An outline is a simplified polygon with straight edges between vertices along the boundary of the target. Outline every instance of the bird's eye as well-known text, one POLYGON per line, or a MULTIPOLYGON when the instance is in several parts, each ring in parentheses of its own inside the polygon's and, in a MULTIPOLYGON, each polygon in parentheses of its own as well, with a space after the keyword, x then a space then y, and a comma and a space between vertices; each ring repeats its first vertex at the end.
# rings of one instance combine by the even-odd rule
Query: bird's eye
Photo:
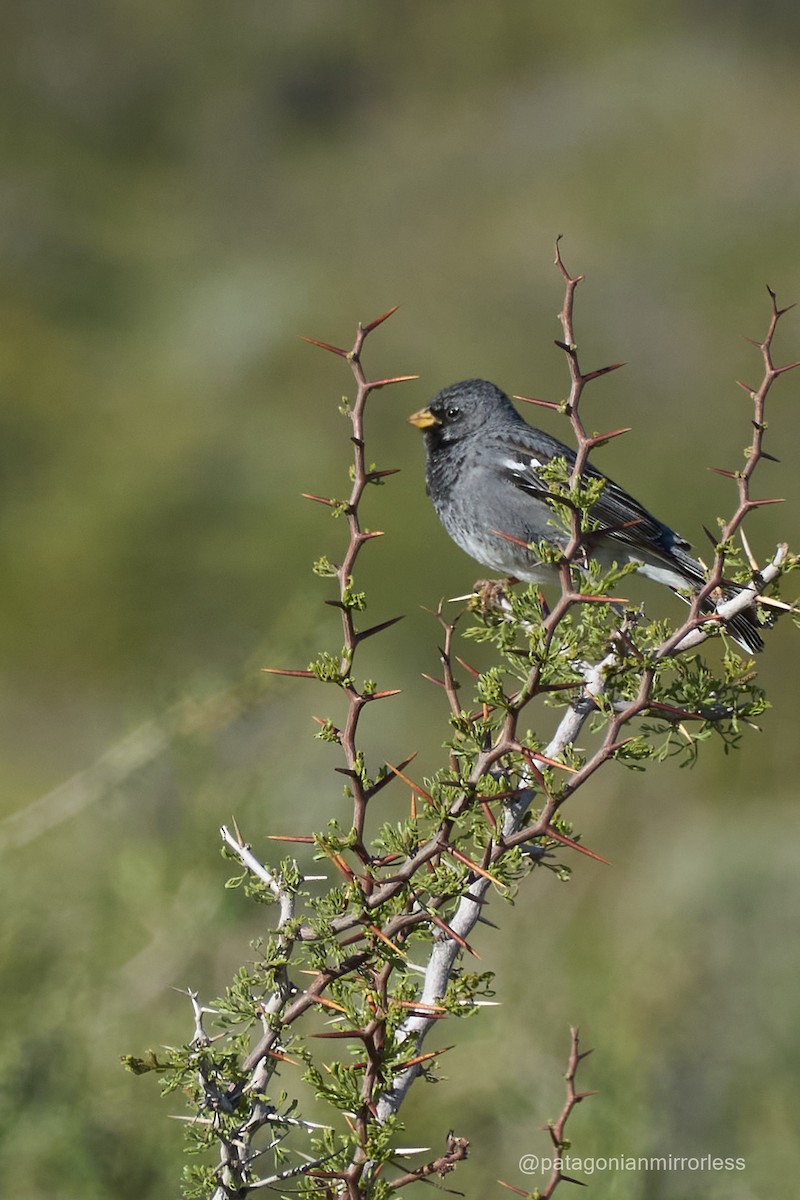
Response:
POLYGON ((460 409, 455 406, 450 406, 446 411, 446 416, 448 420, 453 420, 457 419, 460 415, 460 409))

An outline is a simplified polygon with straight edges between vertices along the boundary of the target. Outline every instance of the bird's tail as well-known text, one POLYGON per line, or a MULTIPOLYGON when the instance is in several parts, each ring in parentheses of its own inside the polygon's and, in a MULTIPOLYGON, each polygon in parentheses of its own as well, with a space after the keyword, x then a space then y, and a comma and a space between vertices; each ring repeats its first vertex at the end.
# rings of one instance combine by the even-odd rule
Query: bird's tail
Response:
MULTIPOLYGON (((751 654, 758 653, 764 649, 764 643, 760 633, 760 626, 754 606, 740 612, 723 622, 724 627, 742 649, 751 654)), ((710 597, 702 606, 704 612, 713 613, 717 611, 716 606, 710 597)), ((730 599, 737 594, 736 589, 725 589, 723 593, 724 599, 730 599)))

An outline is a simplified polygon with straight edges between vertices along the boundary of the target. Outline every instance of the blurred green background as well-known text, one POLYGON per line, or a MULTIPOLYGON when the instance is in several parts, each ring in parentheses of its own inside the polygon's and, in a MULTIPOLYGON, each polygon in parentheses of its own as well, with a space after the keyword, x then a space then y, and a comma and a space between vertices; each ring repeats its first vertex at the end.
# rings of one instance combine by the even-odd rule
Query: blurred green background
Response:
MULTIPOLYGON (((751 410, 734 380, 759 378, 759 355, 740 335, 763 336, 769 315, 766 282, 784 303, 800 299, 800 9, 750 0, 552 5, 510 2, 221 4, 34 0, 3 10, 0 312, 2 621, 2 1130, 5 1190, 19 1200, 177 1196, 182 1132, 152 1082, 123 1074, 117 1056, 191 1036, 189 1003, 173 987, 217 994, 264 926, 239 894, 225 891, 216 828, 233 815, 261 854, 265 836, 345 815, 331 748, 313 740, 311 716, 329 699, 302 685, 261 675, 262 664, 304 666, 318 648, 338 645, 338 627, 310 561, 340 548, 344 531, 298 494, 344 492, 349 428, 336 409, 351 380, 345 364, 301 343, 303 334, 349 346, 357 322, 402 307, 367 347, 368 370, 421 376, 375 397, 368 419, 373 458, 403 472, 372 497, 367 521, 388 533, 363 558, 375 621, 405 610, 407 620, 369 646, 371 671, 404 693, 366 733, 376 759, 419 751, 418 773, 435 768, 446 729, 441 696, 419 678, 436 667, 437 627, 421 608, 468 589, 477 571, 441 532, 423 494, 421 444, 403 418, 447 382, 481 373, 511 390, 561 400, 567 376, 554 340, 562 292, 551 250, 560 232, 567 266, 586 275, 576 313, 584 365, 630 363, 587 394, 588 424, 634 431, 602 452, 601 464, 695 543, 732 504, 733 487, 705 468, 739 466, 751 410)), ((502 1194, 494 1180, 532 1187, 516 1166, 521 1153, 548 1151, 540 1126, 559 1108, 570 1022, 596 1050, 583 1079, 601 1094, 578 1111, 570 1130, 575 1154, 744 1156, 745 1172, 596 1175, 598 1196, 743 1200, 777 1194, 800 1171, 798 1037, 796 637, 784 620, 758 666, 776 708, 732 757, 713 743, 692 773, 669 765, 643 778, 612 766, 568 813, 613 869, 581 859, 568 886, 540 872, 479 946, 504 1004, 463 1025, 439 1087, 420 1089, 405 1113, 410 1141, 441 1142, 450 1125, 473 1142, 472 1158, 452 1181, 470 1197, 502 1194)), ((759 555, 798 537, 798 381, 790 375, 775 389, 762 491, 790 502, 755 514, 750 537, 759 555)), ((800 358, 800 319, 788 316, 778 342, 782 360, 800 358)), ((676 612, 669 597, 645 591, 650 611, 676 612)))

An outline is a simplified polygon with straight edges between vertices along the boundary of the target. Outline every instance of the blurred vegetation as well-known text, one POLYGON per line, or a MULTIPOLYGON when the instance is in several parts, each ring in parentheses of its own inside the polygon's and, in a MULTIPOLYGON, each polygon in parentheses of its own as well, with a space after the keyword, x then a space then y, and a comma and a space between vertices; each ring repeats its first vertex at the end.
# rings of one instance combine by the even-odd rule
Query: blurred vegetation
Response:
MULTIPOLYGON (((784 304, 800 298, 799 11, 790 4, 669 0, 656 10, 627 0, 546 8, 517 0, 275 5, 31 0, 5 12, 1 54, 0 309, 2 630, 0 699, 5 999, 2 1042, 4 1186, 20 1200, 176 1195, 180 1136, 149 1083, 122 1075, 117 1055, 190 1036, 188 1004, 171 987, 218 993, 258 930, 238 897, 225 892, 215 830, 233 812, 254 845, 300 803, 324 820, 340 791, 312 728, 303 691, 259 675, 261 664, 303 666, 332 619, 309 567, 337 532, 298 493, 342 491, 340 397, 350 378, 298 335, 349 343, 356 321, 402 306, 370 348, 370 368, 421 376, 373 407, 375 447, 403 473, 374 497, 374 524, 388 532, 371 557, 376 620, 394 614, 400 592, 407 618, 391 635, 395 656, 374 666, 385 686, 404 686, 392 730, 374 730, 382 753, 420 751, 420 773, 438 761, 440 696, 419 691, 419 671, 435 671, 436 626, 420 609, 470 586, 475 568, 446 539, 423 497, 421 445, 403 418, 446 382, 479 373, 512 390, 559 400, 566 385, 554 317, 562 298, 550 251, 560 231, 569 268, 586 273, 577 311, 585 364, 623 358, 631 365, 594 389, 591 416, 599 429, 633 426, 599 461, 697 545, 733 496, 707 466, 736 466, 747 438, 748 402, 732 380, 757 376, 756 352, 739 335, 762 336, 767 322, 766 282, 784 304), (79 776, 127 737, 134 764, 79 776)), ((620 771, 568 814, 615 869, 580 862, 569 887, 538 879, 480 951, 497 972, 504 1008, 468 1024, 469 1043, 448 1058, 451 1082, 415 1100, 408 1133, 452 1124, 474 1144, 457 1186, 487 1196, 498 1175, 523 1188, 516 1159, 546 1143, 537 1131, 559 1102, 568 1023, 582 1025, 599 1098, 579 1111, 571 1132, 582 1153, 717 1153, 747 1157, 743 1175, 605 1176, 594 1185, 608 1197, 745 1199, 775 1192, 799 1171, 796 900, 796 643, 786 622, 772 634, 759 671, 777 708, 736 756, 716 755, 691 774, 668 767, 644 782, 620 771)), ((756 553, 797 537, 797 380, 791 375, 772 394, 774 492, 789 502, 757 515, 756 553)), ((787 317, 779 350, 800 358, 800 326, 787 317)))

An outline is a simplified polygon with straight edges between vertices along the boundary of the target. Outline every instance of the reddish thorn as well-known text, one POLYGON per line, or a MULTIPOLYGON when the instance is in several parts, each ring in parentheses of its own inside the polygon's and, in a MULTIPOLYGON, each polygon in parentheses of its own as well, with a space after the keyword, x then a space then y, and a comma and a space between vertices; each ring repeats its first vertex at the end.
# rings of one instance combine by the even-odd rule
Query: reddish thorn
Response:
POLYGON ((392 690, 387 690, 365 694, 363 698, 365 702, 369 702, 395 696, 402 693, 402 689, 394 689, 392 690))
MULTIPOLYGON (((751 396, 755 394, 754 389, 742 381, 740 380, 735 380, 736 384, 745 391, 751 396)), ((753 343, 759 345, 761 344, 755 343, 753 343)))
POLYGON ((524 1191, 502 1180, 497 1180, 498 1184, 517 1195, 524 1198, 524 1199, 530 1196, 530 1191, 524 1191))
POLYGON ((403 958, 408 958, 403 950, 390 939, 387 935, 382 932, 379 927, 373 924, 366 924, 364 928, 370 931, 382 941, 391 949, 403 958))
POLYGON ((405 1070, 408 1067, 422 1062, 429 1061, 434 1058, 451 1050, 454 1046, 450 1045, 437 1050, 418 1055, 397 1065, 395 1069, 398 1072, 405 1070))
POLYGON ((363 542, 378 537, 384 536, 384 531, 376 531, 363 531, 358 534, 359 540, 363 542))
POLYGON ((433 805, 433 797, 426 791, 405 775, 401 769, 387 762, 386 764, 390 771, 405 782, 416 793, 425 799, 433 805))
POLYGON ((552 692, 569 690, 584 686, 584 681, 580 678, 572 681, 554 684, 542 685, 541 692, 552 692))
MULTIPOLYGON (((522 754, 528 761, 528 765, 539 785, 542 789, 546 791, 546 785, 543 774, 536 764, 531 753, 521 746, 522 754)), ((493 797, 495 800, 497 797, 493 797)))
POLYGON ((613 865, 610 861, 573 840, 560 833, 548 826, 546 830, 546 836, 550 837, 587 856, 609 866, 613 865))
POLYGON ((327 848, 323 843, 319 843, 322 850, 349 882, 353 882, 356 878, 355 874, 347 865, 343 858, 337 853, 327 848))
POLYGON ((715 467, 711 467, 707 469, 712 472, 727 478, 736 479, 739 477, 737 472, 715 467))
POLYGON ((261 669, 263 673, 270 673, 276 675, 303 678, 316 678, 314 672, 306 670, 296 670, 266 667, 261 669))
POLYGON ((488 803, 482 798, 481 799, 480 803, 486 818, 496 832, 498 828, 497 821, 488 803))
POLYGON ((367 334, 371 332, 395 313, 398 309, 400 305, 395 305, 382 315, 366 325, 361 327, 364 333, 367 334))
POLYGON ((434 1004, 427 1004, 420 1001, 402 1000, 395 999, 393 1002, 399 1006, 417 1012, 422 1012, 441 1015, 439 1016, 448 1016, 449 1014, 443 1006, 434 1004))
POLYGON ((682 720, 703 720, 702 714, 694 713, 662 702, 652 701, 649 706, 650 711, 655 712, 664 712, 675 716, 682 720))
POLYGON ((523 540, 499 530, 495 529, 491 529, 490 532, 515 544, 527 549, 529 545, 528 541, 523 540))
POLYGON ((770 499, 748 500, 747 503, 748 508, 753 508, 786 502, 784 498, 772 498, 770 499))
MULTIPOLYGON (((632 737, 624 738, 610 745, 607 749, 609 755, 613 754, 618 750, 636 740, 632 737)), ((703 621, 716 619, 723 620, 718 613, 703 614, 703 621)))
POLYGON ((271 1049, 267 1051, 269 1057, 285 1062, 290 1065, 298 1066, 301 1064, 280 1052, 271 1049))
POLYGON ((630 603, 627 599, 618 596, 598 595, 590 595, 578 594, 576 598, 577 602, 582 603, 586 602, 591 603, 607 603, 620 605, 630 603))
POLYGON ((301 335, 301 339, 308 343, 345 358, 349 357, 350 351, 341 348, 325 342, 301 335))
POLYGON ((294 842, 308 844, 313 844, 315 840, 313 837, 309 836, 275 835, 266 835, 268 840, 273 840, 285 842, 294 842))
POLYGON ((470 946, 468 942, 453 930, 447 923, 432 912, 426 910, 426 915, 454 941, 474 957, 480 960, 480 955, 470 946))
POLYGON ((314 998, 313 1003, 324 1007, 331 1008, 343 1014, 346 1014, 346 1008, 327 997, 318 994, 314 998))
POLYGON ((551 402, 527 396, 515 394, 513 398, 523 402, 557 411, 561 408, 561 404, 556 402, 551 402))
MULTIPOLYGON (((774 369, 773 375, 778 376, 800 367, 800 361, 795 361, 795 362, 774 369)), ((783 312, 787 311, 785 308, 783 312)))
POLYGON ((381 867, 389 865, 402 859, 403 855, 398 852, 396 853, 391 853, 373 860, 375 866, 381 867))
POLYGON ((386 469, 367 472, 367 480, 373 480, 390 476, 400 472, 401 469, 386 469))
POLYGON ((615 438, 623 435, 631 431, 632 427, 624 427, 605 434, 596 435, 589 439, 587 443, 590 449, 596 448, 606 444, 606 443, 615 438))
POLYGON ((482 867, 478 865, 453 847, 447 847, 447 852, 475 872, 500 887, 506 886, 500 880, 482 867))
MULTIPOLYGON (((703 612, 697 624, 693 627, 696 628, 707 623, 716 621, 721 622, 726 619, 717 612, 703 612)), ((618 748, 626 744, 633 739, 626 739, 609 748, 612 752, 618 748)))
POLYGON ((421 673, 423 678, 432 683, 440 687, 445 688, 446 686, 443 680, 438 679, 426 673, 421 673))
POLYGON ((301 497, 329 506, 333 506, 337 502, 330 498, 308 493, 301 493, 301 497))
POLYGON ((397 770, 404 770, 417 756, 418 752, 414 751, 407 758, 402 761, 396 769, 397 770))
POLYGON ((617 362, 607 366, 590 372, 583 377, 584 383, 587 383, 621 368, 628 364, 624 362, 617 362))
POLYGON ((363 1031, 356 1029, 342 1030, 313 1033, 308 1034, 309 1037, 317 1039, 329 1039, 352 1038, 356 1037, 363 1039, 363 1031))
POLYGON ((458 663, 474 677, 477 678, 480 676, 480 672, 458 656, 455 656, 458 663))
POLYGON ((402 376, 390 377, 368 382, 367 387, 371 390, 377 389, 397 383, 416 380, 420 377, 416 375, 404 375, 402 376))
MULTIPOLYGON (((490 804, 510 799, 515 800, 533 791, 529 783, 515 788, 494 793, 490 795, 481 793, 474 793, 474 785, 469 786, 470 794, 475 794, 475 798, 485 807, 490 804)), ((463 787, 463 784, 457 781, 442 781, 442 786, 463 787)), ((477 718, 476 713, 469 719, 474 722, 477 718)))
MULTIPOLYGON (((533 759, 540 761, 550 766, 572 773, 577 773, 577 768, 573 768, 562 762, 558 761, 525 747, 520 747, 521 753, 530 760, 533 759)), ((567 686, 575 686, 571 684, 567 686)))

